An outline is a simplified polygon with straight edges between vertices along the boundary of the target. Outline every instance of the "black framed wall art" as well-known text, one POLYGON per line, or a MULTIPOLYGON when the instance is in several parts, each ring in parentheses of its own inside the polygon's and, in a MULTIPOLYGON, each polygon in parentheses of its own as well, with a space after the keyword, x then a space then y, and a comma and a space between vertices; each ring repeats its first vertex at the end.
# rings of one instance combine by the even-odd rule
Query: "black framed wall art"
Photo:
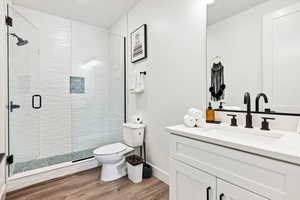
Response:
POLYGON ((147 58, 147 26, 148 25, 144 24, 137 29, 131 33, 131 62, 134 63, 144 59, 147 58))

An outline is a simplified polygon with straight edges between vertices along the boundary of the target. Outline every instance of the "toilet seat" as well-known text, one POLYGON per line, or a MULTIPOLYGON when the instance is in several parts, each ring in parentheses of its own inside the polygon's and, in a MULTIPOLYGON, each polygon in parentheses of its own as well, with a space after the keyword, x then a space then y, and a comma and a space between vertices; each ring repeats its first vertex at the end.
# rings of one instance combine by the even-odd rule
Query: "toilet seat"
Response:
POLYGON ((106 145, 96 149, 94 152, 95 155, 111 155, 120 153, 126 150, 127 148, 127 146, 121 143, 116 143, 114 144, 106 145))

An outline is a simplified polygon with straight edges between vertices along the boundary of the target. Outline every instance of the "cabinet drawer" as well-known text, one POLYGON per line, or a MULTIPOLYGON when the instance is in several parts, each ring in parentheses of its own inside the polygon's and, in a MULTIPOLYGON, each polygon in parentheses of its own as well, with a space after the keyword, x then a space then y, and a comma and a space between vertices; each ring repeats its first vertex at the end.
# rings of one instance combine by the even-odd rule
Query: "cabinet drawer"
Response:
POLYGON ((292 193, 300 195, 295 185, 300 174, 299 167, 259 156, 208 143, 180 136, 171 135, 171 157, 174 159, 179 160, 216 176, 224 180, 230 180, 232 183, 236 184, 274 200, 288 200, 288 193, 292 193))
POLYGON ((248 191, 239 187, 226 182, 218 179, 217 184, 217 186, 218 190, 217 195, 219 198, 219 200, 269 200, 258 195, 248 191))

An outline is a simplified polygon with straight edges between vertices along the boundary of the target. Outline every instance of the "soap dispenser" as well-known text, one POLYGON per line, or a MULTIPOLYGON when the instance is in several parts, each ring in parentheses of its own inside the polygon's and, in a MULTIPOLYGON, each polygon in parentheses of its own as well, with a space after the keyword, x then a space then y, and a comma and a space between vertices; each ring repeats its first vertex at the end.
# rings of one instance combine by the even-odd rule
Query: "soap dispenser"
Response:
POLYGON ((223 104, 225 104, 225 102, 220 102, 219 109, 222 110, 223 110, 224 106, 223 108, 223 104))
POLYGON ((206 112, 206 120, 209 122, 214 122, 215 120, 215 112, 212 108, 212 105, 210 101, 209 104, 208 108, 206 112))

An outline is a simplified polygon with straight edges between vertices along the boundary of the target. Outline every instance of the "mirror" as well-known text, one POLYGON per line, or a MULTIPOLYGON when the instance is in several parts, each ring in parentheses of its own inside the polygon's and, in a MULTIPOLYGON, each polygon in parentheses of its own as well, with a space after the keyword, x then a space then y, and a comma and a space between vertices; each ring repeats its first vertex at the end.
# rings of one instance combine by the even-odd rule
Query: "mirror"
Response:
POLYGON ((263 93, 267 95, 268 103, 265 103, 262 95, 259 102, 259 111, 264 112, 266 108, 276 113, 300 113, 300 24, 300 0, 295 0, 214 0, 216 1, 208 6, 207 39, 207 102, 211 102, 215 109, 219 108, 220 102, 224 102, 224 110, 245 110, 244 100, 244 92, 250 92, 252 105, 251 110, 256 111, 255 101, 258 94, 263 93))

